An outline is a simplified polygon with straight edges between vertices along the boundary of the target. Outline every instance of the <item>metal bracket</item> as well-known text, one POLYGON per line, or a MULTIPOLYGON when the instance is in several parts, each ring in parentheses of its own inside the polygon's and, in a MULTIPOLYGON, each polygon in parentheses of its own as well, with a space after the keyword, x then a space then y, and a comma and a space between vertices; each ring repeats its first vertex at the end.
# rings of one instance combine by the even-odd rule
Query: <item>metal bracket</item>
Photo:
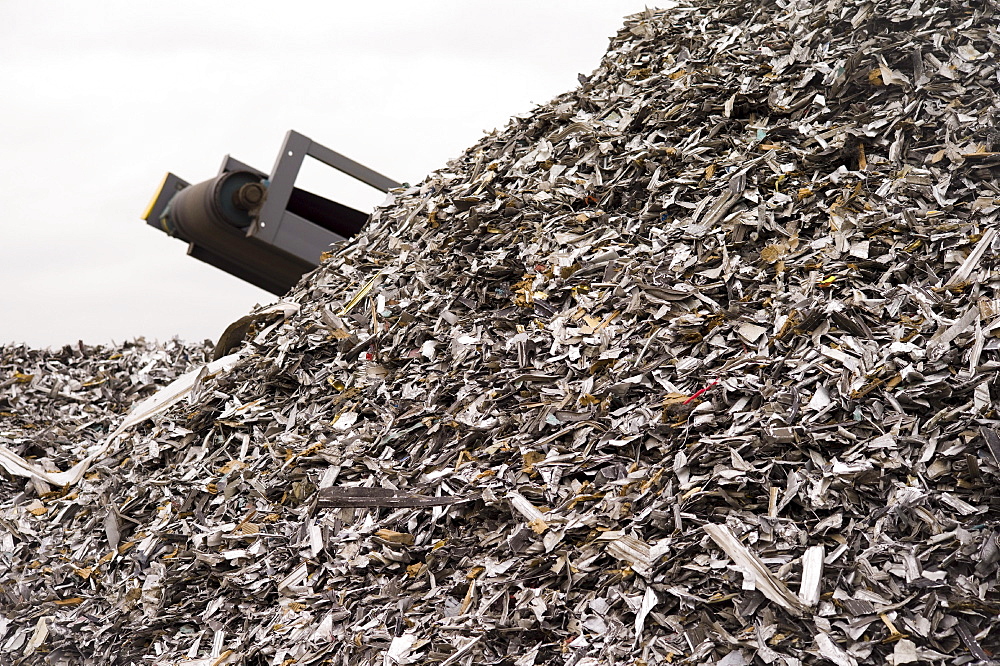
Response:
MULTIPOLYGON (((325 164, 385 193, 402 185, 322 145, 295 131, 291 130, 287 133, 271 174, 267 198, 256 220, 248 230, 247 235, 297 256, 317 263, 319 254, 315 251, 319 233, 330 233, 317 229, 312 234, 309 229, 314 226, 306 220, 286 210, 296 179, 306 156, 312 157, 325 164)), ((328 243, 321 243, 320 247, 325 248, 328 243)))
POLYGON ((345 240, 363 227, 367 217, 365 213, 296 187, 295 182, 305 158, 309 156, 370 186, 385 192, 400 184, 294 131, 288 131, 270 176, 226 154, 216 178, 192 185, 172 173, 167 174, 142 217, 148 224, 189 243, 189 255, 276 294, 283 294, 307 271, 319 264, 323 252, 332 244, 345 240), (249 185, 261 188, 262 204, 259 197, 236 200, 236 195, 249 185))
POLYGON ((224 159, 218 173, 218 175, 235 171, 247 171, 255 174, 260 177, 265 179, 268 177, 267 174, 234 158, 227 154, 224 159))

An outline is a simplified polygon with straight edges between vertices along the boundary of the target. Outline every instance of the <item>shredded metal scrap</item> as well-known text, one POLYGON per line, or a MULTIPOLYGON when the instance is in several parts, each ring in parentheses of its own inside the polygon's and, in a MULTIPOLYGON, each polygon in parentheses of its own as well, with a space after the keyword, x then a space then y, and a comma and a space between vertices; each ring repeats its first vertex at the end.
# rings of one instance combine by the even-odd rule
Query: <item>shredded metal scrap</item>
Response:
MULTIPOLYGON (((125 432, 79 483, 54 490, 11 476, 0 512, 0 658, 13 664, 573 664, 638 664, 965 663, 989 661, 997 651, 1000 447, 1000 266, 998 262, 1000 33, 996 0, 926 2, 685 0, 671 9, 631 16, 598 69, 573 90, 494 133, 419 186, 397 191, 361 234, 293 289, 286 321, 244 345, 234 368, 196 381, 182 402, 125 432)), ((60 470, 88 453, 83 432, 40 447, 60 470)), ((3 388, 17 387, 26 370, 4 368, 3 388)), ((112 392, 97 399, 114 406, 127 398, 112 392)))

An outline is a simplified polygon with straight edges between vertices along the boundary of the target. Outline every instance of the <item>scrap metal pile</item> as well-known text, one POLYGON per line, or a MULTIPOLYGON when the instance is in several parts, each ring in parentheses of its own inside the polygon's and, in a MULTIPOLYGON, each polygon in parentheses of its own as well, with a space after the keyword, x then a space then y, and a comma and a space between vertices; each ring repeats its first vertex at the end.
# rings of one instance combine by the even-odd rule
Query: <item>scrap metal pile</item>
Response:
MULTIPOLYGON (((190 345, 174 340, 161 344, 140 339, 117 346, 95 346, 79 343, 54 350, 35 350, 22 345, 0 345, 0 457, 6 452, 31 460, 44 469, 70 467, 82 450, 96 444, 115 428, 133 403, 151 395, 186 371, 204 364, 211 356, 212 348, 209 343, 190 345)), ((11 484, 11 478, 0 473, 0 496, 16 505, 52 492, 52 488, 36 479, 23 495, 23 478, 11 484)), ((0 522, 0 531, 8 526, 0 522)), ((0 567, 0 575, 8 572, 0 567)))
POLYGON ((46 493, 19 476, 5 476, 0 518, 0 658, 14 664, 573 664, 959 664, 990 661, 997 649, 1000 434, 1000 273, 998 227, 1000 8, 995 0, 930 2, 685 0, 674 8, 630 17, 597 70, 576 89, 517 119, 376 212, 366 229, 289 293, 284 322, 254 333, 239 351, 129 422, 94 453, 83 433, 45 440, 28 453, 64 468, 82 459, 80 481, 46 493))

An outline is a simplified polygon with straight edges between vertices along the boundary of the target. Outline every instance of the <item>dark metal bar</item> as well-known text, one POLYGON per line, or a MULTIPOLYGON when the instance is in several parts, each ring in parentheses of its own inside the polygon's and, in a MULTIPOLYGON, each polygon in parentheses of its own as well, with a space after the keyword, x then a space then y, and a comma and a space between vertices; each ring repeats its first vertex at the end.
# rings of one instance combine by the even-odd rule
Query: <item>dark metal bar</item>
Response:
POLYGON ((327 230, 291 212, 284 211, 280 223, 274 227, 276 231, 270 241, 271 245, 314 266, 319 264, 321 254, 328 249, 332 243, 344 240, 343 236, 327 230))
POLYGON ((225 157, 219 170, 220 174, 233 171, 248 171, 254 173, 262 178, 267 178, 267 174, 252 167, 234 158, 227 154, 225 157))
POLYGON ((261 209, 258 218, 246 234, 268 244, 272 244, 278 234, 287 204, 293 190, 295 181, 307 152, 311 140, 297 132, 288 131, 270 176, 267 199, 261 209))
POLYGON ((310 141, 307 151, 308 155, 354 178, 383 192, 387 192, 391 189, 401 187, 401 184, 318 143, 310 141))

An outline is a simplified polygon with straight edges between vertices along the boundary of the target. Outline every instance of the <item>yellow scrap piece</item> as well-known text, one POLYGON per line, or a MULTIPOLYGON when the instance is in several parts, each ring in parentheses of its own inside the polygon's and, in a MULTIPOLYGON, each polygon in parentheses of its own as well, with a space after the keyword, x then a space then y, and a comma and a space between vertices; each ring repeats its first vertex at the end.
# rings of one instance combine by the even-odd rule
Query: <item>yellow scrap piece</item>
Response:
POLYGON ((889 617, 884 613, 879 613, 880 618, 890 631, 890 635, 881 641, 883 643, 887 643, 894 642, 903 638, 905 638, 909 635, 900 632, 895 626, 889 617))
POLYGON ((456 461, 455 468, 456 470, 464 464, 471 462, 475 462, 477 459, 467 450, 462 450, 459 455, 456 461))
POLYGON ((221 653, 217 659, 213 662, 212 662, 211 666, 221 666, 233 653, 232 649, 227 649, 221 653))
POLYGON ((231 472, 240 470, 245 468, 248 466, 240 460, 230 460, 220 467, 217 473, 221 475, 227 474, 231 472))
POLYGON ((399 532, 387 529, 379 529, 374 534, 374 536, 385 541, 396 544, 409 546, 414 544, 415 538, 412 534, 399 532))
POLYGON ((54 601, 55 605, 60 606, 75 605, 83 602, 83 599, 80 597, 71 597, 73 598, 62 599, 54 601))
POLYGON ((549 527, 546 521, 540 518, 536 518, 529 521, 528 525, 531 529, 531 530, 537 534, 543 534, 549 527))
POLYGON ((363 285, 356 295, 350 300, 338 314, 338 316, 343 316, 347 314, 364 299, 374 286, 378 278, 381 276, 384 269, 381 269, 363 285))

